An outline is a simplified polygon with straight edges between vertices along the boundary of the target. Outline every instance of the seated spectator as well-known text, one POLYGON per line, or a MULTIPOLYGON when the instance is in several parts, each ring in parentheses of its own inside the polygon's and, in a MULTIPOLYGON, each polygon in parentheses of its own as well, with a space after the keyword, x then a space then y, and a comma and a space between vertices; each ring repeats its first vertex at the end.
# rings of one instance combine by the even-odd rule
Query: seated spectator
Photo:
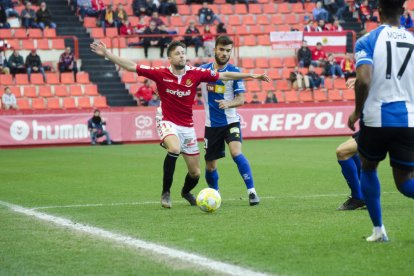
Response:
POLYGON ((130 35, 135 34, 135 29, 130 22, 126 18, 121 24, 120 31, 120 35, 130 35))
POLYGON ((339 77, 344 78, 344 75, 341 68, 337 63, 335 60, 334 56, 331 54, 330 55, 329 53, 327 62, 325 64, 324 70, 324 74, 325 76, 329 76, 335 78, 339 77))
POLYGON ((103 2, 103 0, 91 0, 91 7, 93 16, 98 17, 102 23, 102 18, 105 18, 105 12, 106 10, 105 5, 103 2))
POLYGON ((101 22, 101 26, 104 30, 105 31, 107 27, 113 27, 118 28, 118 20, 116 12, 113 10, 113 6, 114 5, 110 4, 104 9, 106 10, 102 13, 101 22))
POLYGON ((311 90, 317 89, 321 86, 323 89, 324 87, 324 78, 325 77, 321 76, 315 72, 314 67, 313 65, 310 65, 309 68, 307 75, 309 79, 309 82, 311 90))
POLYGON ((322 48, 322 43, 320 42, 318 42, 315 49, 312 52, 312 64, 316 66, 323 67, 324 67, 327 57, 325 52, 322 48))
POLYGON ((123 5, 122 4, 118 4, 116 11, 115 11, 118 27, 120 27, 122 22, 128 19, 128 16, 125 10, 123 5))
POLYGON ((402 26, 408 29, 409 28, 413 27, 413 23, 410 12, 406 10, 405 10, 403 14, 402 14, 400 18, 400 22, 401 26, 402 26))
POLYGON ((309 16, 305 16, 304 19, 304 24, 305 24, 304 28, 304 32, 314 32, 315 30, 313 22, 310 18, 309 16))
POLYGON ((92 17, 98 17, 99 13, 92 8, 91 0, 77 0, 77 5, 79 12, 80 17, 81 15, 81 21, 83 21, 83 19, 85 16, 92 17))
POLYGON ((307 42, 305 39, 302 43, 302 47, 298 50, 297 57, 299 64, 300 67, 309 67, 312 61, 312 53, 308 46, 307 47, 307 42))
POLYGON ((210 26, 205 24, 204 31, 202 38, 204 50, 204 56, 210 57, 214 56, 215 38, 215 37, 211 32, 210 26))
POLYGON ((100 115, 100 110, 96 109, 92 118, 88 120, 88 129, 90 133, 91 140, 91 144, 94 145, 97 143, 97 139, 103 136, 107 137, 106 138, 106 144, 110 145, 112 142, 110 138, 109 132, 104 129, 105 124, 107 123, 102 119, 100 115))
POLYGON ((330 29, 326 26, 326 22, 325 21, 321 19, 321 20, 318 21, 318 26, 316 27, 316 31, 319 32, 330 31, 330 29))
POLYGON ((11 74, 12 74, 14 78, 16 74, 25 73, 26 73, 26 69, 24 63, 23 57, 21 56, 17 50, 14 50, 8 61, 8 65, 10 69, 11 74))
POLYGON ((325 21, 326 23, 329 19, 329 15, 328 11, 323 8, 322 6, 322 2, 320 1, 319 0, 316 4, 316 6, 313 10, 312 12, 313 16, 313 20, 319 22, 321 19, 325 21))
POLYGON ((0 50, 0 74, 10 74, 10 69, 8 67, 7 60, 5 54, 3 54, 0 50))
POLYGON ((210 25, 214 23, 214 21, 218 21, 220 24, 221 22, 220 18, 216 15, 214 14, 213 10, 208 7, 208 3, 207 2, 203 2, 202 8, 200 9, 198 13, 199 19, 199 23, 202 25, 206 24, 210 24, 210 25))
POLYGON ((265 101, 266 104, 271 103, 278 103, 278 101, 275 95, 272 91, 268 91, 266 96, 265 101))
POLYGON ((151 80, 147 79, 144 80, 144 85, 140 87, 139 88, 134 95, 138 103, 138 105, 143 106, 148 106, 148 102, 152 99, 152 96, 155 92, 153 88, 152 86, 151 88, 151 80))
POLYGON ((32 8, 32 4, 29 2, 27 2, 25 6, 25 9, 22 10, 21 15, 21 19, 23 27, 28 28, 37 28, 39 27, 37 23, 36 22, 36 15, 35 11, 32 8))
POLYGON ((46 27, 54 29, 56 28, 56 24, 53 22, 52 21, 52 16, 50 11, 47 7, 45 2, 40 3, 40 7, 36 14, 37 22, 39 27, 40 27, 43 31, 45 28, 46 27))
POLYGON ((335 16, 335 20, 343 20, 343 14, 348 10, 349 10, 347 5, 345 1, 346 0, 336 0, 335 3, 336 9, 335 16))
POLYGON ((303 90, 304 88, 309 89, 310 87, 309 79, 308 76, 305 75, 305 76, 300 72, 298 67, 297 65, 291 73, 290 72, 289 80, 290 80, 292 84, 292 88, 296 90, 303 90))
POLYGON ((195 47, 195 52, 197 57, 199 48, 203 46, 202 37, 198 34, 200 34, 200 32, 195 26, 195 22, 194 20, 190 20, 189 25, 190 26, 186 29, 185 34, 189 34, 193 36, 184 36, 184 44, 188 47, 192 45, 196 46, 195 47))
POLYGON ((156 24, 156 27, 158 27, 162 25, 166 25, 165 24, 161 18, 159 16, 158 12, 154 11, 156 12, 153 12, 151 17, 150 19, 150 23, 153 22, 157 23, 156 24))
POLYGON ((141 17, 139 22, 134 28, 135 32, 139 34, 139 33, 143 33, 148 25, 146 24, 145 19, 142 15, 142 17, 141 17))
MULTIPOLYGON (((177 34, 176 30, 169 31, 165 25, 162 25, 157 28, 159 29, 161 34, 171 35, 172 34, 177 34)), ((161 44, 165 47, 163 48, 167 48, 170 42, 171 44, 172 40, 172 37, 170 36, 162 36, 161 39, 161 44)))
MULTIPOLYGON (((161 38, 161 37, 157 36, 159 37, 144 37, 143 39, 144 53, 146 58, 148 58, 148 49, 150 46, 155 47, 160 47, 160 57, 163 58, 164 52, 164 47, 165 47, 161 38)), ((157 27, 155 21, 151 21, 149 25, 145 30, 143 34, 146 35, 153 35, 153 34, 157 35, 161 34, 160 30, 157 27)))
POLYGON ((1 4, 4 10, 5 10, 7 18, 8 17, 19 17, 19 16, 18 12, 14 9, 14 7, 19 5, 19 3, 18 1, 6 0, 0 0, 0 6, 1 4))
POLYGON ((252 104, 262 104, 262 103, 259 98, 256 92, 254 92, 252 98, 251 102, 249 103, 252 104))
POLYGON ((158 95, 154 93, 152 96, 152 99, 148 102, 148 106, 160 106, 160 101, 158 95))
POLYGON ((217 26, 216 29, 216 33, 219 34, 227 34, 227 29, 225 27, 224 23, 220 22, 217 26))
POLYGON ((46 78, 44 69, 42 65, 41 58, 40 60, 39 54, 38 56, 35 49, 30 51, 32 52, 26 57, 26 61, 25 63, 29 81, 30 81, 31 77, 31 73, 41 73, 45 82, 46 82, 46 78))
POLYGON ((151 16, 153 12, 158 10, 157 6, 156 1, 150 0, 133 0, 132 6, 134 14, 135 15, 141 17, 147 15, 147 16, 151 16))
POLYGON ((161 2, 158 10, 159 12, 159 14, 166 16, 178 16, 178 12, 177 7, 175 0, 161 0, 161 2))
POLYGON ((344 59, 343 58, 340 64, 341 69, 345 77, 346 82, 350 77, 352 78, 356 77, 356 72, 354 59, 352 53, 347 53, 344 59))
POLYGON ((5 92, 2 97, 2 100, 3 108, 7 110, 12 109, 18 109, 17 102, 15 95, 11 93, 11 91, 9 87, 5 87, 5 92))
POLYGON ((62 73, 65 72, 73 72, 74 74, 75 82, 76 80, 76 75, 78 71, 76 62, 74 54, 71 52, 71 48, 70 47, 66 47, 65 50, 60 56, 58 64, 59 71, 62 73))
POLYGON ((343 29, 341 25, 340 24, 339 20, 334 20, 334 21, 330 28, 330 31, 343 31, 343 29))
POLYGON ((375 16, 373 16, 373 11, 369 5, 368 2, 368 0, 364 0, 360 6, 359 7, 358 11, 359 17, 363 26, 364 26, 366 21, 377 22, 378 20, 379 19, 375 16))
POLYGON ((0 29, 8 29, 10 28, 10 24, 8 23, 7 18, 6 12, 2 5, 0 5, 0 29))
POLYGON ((193 103, 197 106, 201 106, 204 105, 202 94, 203 93, 197 93, 195 101, 195 103, 193 103))

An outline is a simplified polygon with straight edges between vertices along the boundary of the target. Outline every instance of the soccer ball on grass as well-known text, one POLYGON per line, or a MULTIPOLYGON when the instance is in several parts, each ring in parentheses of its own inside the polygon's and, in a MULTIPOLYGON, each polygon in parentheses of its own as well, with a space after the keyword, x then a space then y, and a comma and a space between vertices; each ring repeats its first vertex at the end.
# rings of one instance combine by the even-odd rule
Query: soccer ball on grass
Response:
POLYGON ((202 211, 207 212, 213 212, 217 210, 220 207, 221 203, 221 197, 219 193, 214 189, 210 188, 206 188, 202 190, 201 190, 197 196, 196 200, 197 204, 202 211))

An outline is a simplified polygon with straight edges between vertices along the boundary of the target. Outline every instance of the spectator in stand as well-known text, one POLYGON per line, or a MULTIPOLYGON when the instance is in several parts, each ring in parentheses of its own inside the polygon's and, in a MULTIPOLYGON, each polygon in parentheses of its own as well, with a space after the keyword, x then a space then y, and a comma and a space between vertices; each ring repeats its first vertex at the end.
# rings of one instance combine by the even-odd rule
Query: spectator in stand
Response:
POLYGON ((344 75, 340 66, 336 61, 333 55, 334 54, 328 54, 328 59, 326 63, 325 62, 324 73, 325 76, 329 76, 335 78, 339 77, 344 78, 344 75))
POLYGON ((19 3, 18 1, 6 0, 0 0, 0 4, 3 8, 5 10, 7 18, 8 17, 19 17, 19 16, 18 12, 13 8, 18 5, 19 5, 19 3))
POLYGON ((220 23, 221 23, 221 21, 219 17, 208 7, 208 3, 207 2, 203 2, 202 8, 199 10, 198 14, 199 18, 199 22, 201 25, 208 24, 210 25, 214 23, 216 20, 220 23))
POLYGON ((152 99, 152 96, 155 92, 153 88, 152 86, 151 88, 151 80, 147 79, 144 80, 144 85, 140 87, 139 88, 134 95, 134 96, 137 100, 138 104, 141 106, 148 106, 148 102, 152 99))
POLYGON ((73 72, 75 81, 76 81, 76 75, 78 71, 76 62, 74 54, 72 52, 70 47, 66 47, 65 50, 60 56, 58 64, 59 71, 62 73, 65 72, 73 72))
POLYGON ((315 30, 313 22, 309 16, 305 16, 304 19, 304 32, 314 32, 315 30))
POLYGON ((10 24, 8 23, 7 18, 6 12, 2 5, 0 5, 0 29, 8 29, 10 28, 10 24))
POLYGON ((195 26, 195 22, 194 20, 190 20, 189 22, 189 26, 184 33, 190 36, 184 36, 184 43, 187 47, 187 48, 192 45, 196 46, 195 47, 195 53, 197 57, 199 48, 203 46, 202 37, 201 35, 200 37, 200 32, 195 26))
POLYGON ((10 74, 10 69, 8 67, 7 60, 5 54, 0 51, 0 74, 10 74))
POLYGON ((148 106, 160 106, 160 101, 158 95, 154 93, 152 96, 152 99, 148 102, 148 106))
POLYGON ((312 12, 313 16, 313 20, 318 22, 318 21, 322 19, 323 20, 326 22, 327 22, 329 18, 329 14, 327 10, 326 10, 322 7, 322 3, 323 2, 319 1, 316 3, 316 7, 315 7, 312 12))
POLYGON ((203 106, 204 104, 203 100, 202 93, 197 93, 196 97, 195 102, 194 104, 198 106, 203 106))
POLYGON ((335 10, 336 8, 335 16, 335 20, 343 20, 343 15, 348 9, 348 7, 345 1, 346 0, 336 0, 335 3, 335 10))
POLYGON ((297 57, 299 64, 300 67, 309 67, 312 61, 312 53, 307 44, 307 42, 305 39, 302 44, 302 47, 298 50, 297 57))
POLYGON ((310 65, 309 68, 307 75, 309 79, 309 82, 311 90, 317 89, 321 86, 323 89, 324 87, 324 77, 315 72, 315 67, 312 65, 310 65))
POLYGON ((98 15, 96 11, 92 9, 91 0, 77 0, 77 6, 79 13, 79 14, 81 17, 81 21, 83 21, 83 18, 86 16, 95 17, 99 16, 98 15))
POLYGON ((125 10, 123 5, 122 4, 118 4, 117 8, 115 12, 116 16, 117 24, 120 28, 121 23, 129 18, 125 10))
POLYGON ((150 23, 153 22, 155 22, 157 28, 158 27, 162 25, 166 25, 165 24, 161 18, 160 19, 159 15, 157 11, 154 11, 152 14, 150 21, 150 23))
POLYGON ((36 22, 36 15, 35 11, 32 8, 32 4, 29 2, 27 2, 25 6, 25 9, 22 10, 21 15, 21 19, 23 27, 28 28, 37 28, 39 27, 37 23, 36 22))
POLYGON ((44 69, 40 58, 37 54, 35 49, 34 48, 26 58, 26 62, 25 63, 27 71, 29 82, 31 78, 31 73, 41 73, 45 82, 46 82, 46 78, 44 69))
POLYGON ((318 42, 315 49, 312 52, 312 64, 316 66, 323 67, 325 65, 327 57, 325 52, 322 48, 322 43, 320 42, 318 42))
POLYGON ((258 96, 256 92, 254 92, 252 98, 251 102, 249 103, 252 104, 262 104, 262 102, 260 101, 258 96))
POLYGON ((105 14, 106 10, 105 5, 103 2, 103 0, 91 0, 91 5, 93 12, 94 16, 99 17, 97 18, 101 21, 99 22, 102 23, 102 21, 105 17, 105 14))
MULTIPOLYGON (((175 30, 171 31, 169 31, 165 25, 161 25, 157 28, 159 29, 161 34, 165 34, 168 35, 173 34, 177 34, 177 32, 175 30)), ((170 36, 164 36, 162 37, 161 38, 161 43, 165 48, 168 47, 169 43, 172 42, 172 37, 170 36)))
POLYGON ((377 22, 378 20, 376 16, 373 16, 373 11, 370 6, 368 2, 368 0, 364 0, 360 6, 359 7, 358 12, 360 20, 362 24, 362 26, 365 26, 365 23, 366 21, 377 22))
POLYGON ((147 15, 147 16, 151 16, 154 11, 157 11, 157 4, 152 0, 133 0, 132 6, 134 14, 135 15, 141 17, 147 15))
POLYGON ((334 20, 334 21, 330 28, 330 31, 343 31, 343 29, 341 25, 340 24, 339 20, 334 20))
POLYGON ((18 109, 16 97, 15 95, 11 93, 11 91, 9 87, 5 87, 5 92, 2 97, 2 100, 3 108, 7 110, 12 109, 18 109))
POLYGON ((321 19, 318 22, 318 26, 316 27, 316 31, 319 32, 330 31, 330 30, 326 25, 325 21, 321 19))
POLYGON ((104 31, 105 31, 107 27, 113 27, 118 28, 118 20, 116 12, 113 9, 113 5, 111 4, 109 4, 106 8, 104 12, 105 13, 102 13, 101 21, 101 25, 104 31))
POLYGON ((266 104, 273 103, 278 103, 278 101, 275 95, 272 91, 268 91, 266 96, 265 101, 266 104))
POLYGON ((121 24, 120 31, 120 35, 130 35, 135 34, 135 29, 130 22, 126 18, 121 24))
POLYGON ((143 33, 147 27, 148 25, 146 24, 144 16, 143 15, 140 19, 139 23, 134 27, 135 32, 139 34, 139 33, 143 33))
POLYGON ((45 2, 40 3, 40 7, 36 13, 37 22, 39 27, 43 30, 47 27, 50 28, 54 29, 56 28, 56 24, 53 22, 52 21, 52 16, 50 11, 47 7, 45 2))
MULTIPOLYGON (((163 58, 164 50, 164 45, 162 40, 160 36, 156 37, 144 37, 143 41, 144 51, 145 57, 148 58, 148 49, 150 46, 155 47, 160 47, 160 57, 163 58)), ((143 34, 146 35, 160 35, 161 33, 159 29, 156 25, 155 21, 151 21, 149 25, 145 30, 143 34)))
POLYGON ((179 16, 178 13, 177 6, 175 0, 161 0, 161 2, 158 10, 161 15, 168 16, 179 16))
POLYGON ((204 31, 202 39, 203 41, 204 52, 204 56, 211 57, 213 56, 214 52, 215 42, 215 38, 214 34, 211 33, 211 30, 209 25, 205 25, 204 27, 204 31))
POLYGON ((227 34, 227 29, 225 27, 224 23, 220 22, 217 26, 216 29, 216 33, 219 34, 227 34))
POLYGON ((292 88, 300 91, 304 89, 304 88, 308 89, 310 88, 310 84, 308 76, 305 75, 305 76, 300 72, 298 67, 297 65, 291 73, 290 72, 289 80, 290 80, 292 84, 292 88))
POLYGON ((409 28, 413 27, 413 23, 410 12, 406 10, 405 10, 403 14, 402 14, 400 18, 400 22, 401 26, 402 26, 408 29, 409 28))
POLYGON ((10 69, 11 74, 12 74, 14 78, 16 74, 25 73, 26 73, 26 69, 24 63, 23 57, 21 56, 17 50, 14 50, 8 61, 8 65, 10 69))
POLYGON ((102 119, 100 115, 100 110, 96 109, 92 118, 88 120, 88 129, 90 133, 91 140, 91 144, 94 145, 97 143, 97 139, 103 136, 107 137, 106 138, 106 144, 110 145, 112 142, 110 138, 109 132, 104 129, 105 124, 107 123, 102 119))
POLYGON ((341 60, 340 66, 343 73, 347 82, 348 78, 355 78, 356 76, 355 62, 354 61, 353 54, 351 53, 347 53, 345 57, 341 60))

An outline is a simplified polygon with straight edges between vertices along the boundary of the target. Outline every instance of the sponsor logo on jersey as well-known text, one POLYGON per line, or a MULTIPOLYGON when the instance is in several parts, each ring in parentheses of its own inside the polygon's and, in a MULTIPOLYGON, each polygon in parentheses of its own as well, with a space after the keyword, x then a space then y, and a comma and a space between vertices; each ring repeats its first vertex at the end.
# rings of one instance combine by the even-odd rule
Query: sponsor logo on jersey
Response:
POLYGON ((216 76, 216 71, 214 70, 210 70, 211 76, 216 76))
POLYGON ((191 87, 193 84, 191 80, 189 79, 187 79, 185 85, 187 87, 191 87))
POLYGON ((238 127, 234 127, 230 129, 230 132, 231 134, 236 133, 240 133, 240 129, 238 127))
POLYGON ((172 95, 175 95, 179 97, 190 96, 191 94, 191 90, 183 91, 177 89, 177 90, 166 89, 166 92, 172 95))
POLYGON ((143 69, 151 69, 151 67, 146 65, 140 65, 140 68, 143 69))
POLYGON ((355 55, 355 59, 358 59, 356 60, 367 57, 367 53, 363 50, 356 52, 355 55))

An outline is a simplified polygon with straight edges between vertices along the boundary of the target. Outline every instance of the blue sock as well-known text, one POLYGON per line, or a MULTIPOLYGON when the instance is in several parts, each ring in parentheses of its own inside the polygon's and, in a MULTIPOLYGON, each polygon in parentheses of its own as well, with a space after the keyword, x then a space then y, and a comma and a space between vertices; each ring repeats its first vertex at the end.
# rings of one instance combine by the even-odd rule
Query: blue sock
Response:
POLYGON ((406 196, 412 198, 414 198, 414 179, 410 179, 406 181, 400 186, 399 191, 406 196))
POLYGON ((353 155, 352 158, 354 161, 357 168, 358 176, 360 179, 361 171, 361 161, 358 154, 357 153, 353 155))
POLYGON ((239 172, 243 179, 246 185, 246 188, 249 189, 254 188, 254 184, 252 175, 250 165, 248 161, 244 156, 245 155, 241 154, 233 158, 234 162, 237 164, 239 172))
POLYGON ((362 170, 361 175, 361 187, 365 202, 371 219, 374 225, 378 227, 382 225, 382 214, 380 202, 380 183, 377 175, 377 171, 366 171, 362 170))
POLYGON ((217 168, 216 170, 209 172, 211 171, 206 170, 205 174, 205 178, 207 183, 209 187, 214 189, 217 190, 219 189, 218 184, 219 174, 218 176, 217 168))
POLYGON ((359 175, 357 167, 353 158, 350 158, 346 160, 338 160, 338 162, 342 169, 342 173, 348 185, 351 190, 351 194, 352 198, 359 199, 363 199, 363 196, 361 191, 359 175))

